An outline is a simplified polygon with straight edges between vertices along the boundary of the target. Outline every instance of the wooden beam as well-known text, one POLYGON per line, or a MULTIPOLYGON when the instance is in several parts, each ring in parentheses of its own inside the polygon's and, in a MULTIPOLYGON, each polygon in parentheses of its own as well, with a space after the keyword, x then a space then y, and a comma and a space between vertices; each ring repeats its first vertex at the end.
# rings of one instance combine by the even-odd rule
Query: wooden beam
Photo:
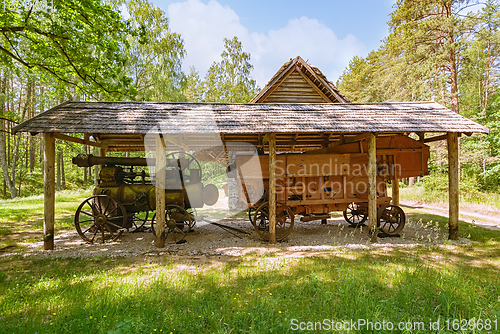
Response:
POLYGON ((261 143, 262 146, 265 146, 269 141, 269 137, 270 135, 271 134, 267 133, 263 136, 261 143))
POLYGON ((377 239, 377 224, 378 220, 377 209, 377 202, 376 161, 376 137, 373 133, 369 133, 368 140, 368 176, 369 188, 368 203, 369 231, 371 234, 371 241, 376 243, 377 239))
MULTIPOLYGON (((419 176, 424 176, 424 173, 426 161, 424 157, 424 152, 422 148, 420 155, 421 155, 421 175, 419 176)), ((425 136, 424 132, 419 132, 418 135, 420 143, 422 143, 422 147, 424 147, 425 143, 425 136)))
POLYGON ((273 244, 276 243, 276 181, 276 176, 275 172, 276 162, 276 134, 272 132, 269 136, 269 242, 273 244))
MULTIPOLYGON (((360 142, 368 138, 372 135, 375 135, 371 133, 364 133, 362 134, 351 137, 346 137, 342 134, 340 134, 340 140, 337 142, 331 143, 330 142, 326 148, 312 152, 306 152, 306 154, 312 154, 329 153, 329 148, 332 148, 340 145, 352 143, 356 142, 360 142)), ((313 140, 315 141, 309 140, 308 142, 315 144, 319 144, 320 143, 318 139, 313 140)), ((285 142, 281 143, 280 141, 280 144, 286 145, 290 142, 285 142)), ((301 145, 298 143, 294 145, 301 145)), ((375 137, 376 139, 376 134, 375 137)))
POLYGON ((400 204, 399 179, 395 178, 396 179, 393 179, 391 184, 392 192, 392 204, 396 206, 399 206, 400 204))
POLYGON ((459 156, 458 133, 448 133, 447 136, 448 156, 449 172, 449 239, 454 240, 458 239, 459 204, 459 156))
POLYGON ((165 135, 164 139, 172 144, 181 148, 185 151, 189 151, 190 150, 188 145, 186 145, 186 140, 184 140, 184 136, 179 134, 180 135, 174 135, 169 134, 165 135))
POLYGON ((165 245, 165 198, 166 176, 166 153, 164 148, 162 139, 158 134, 156 137, 156 156, 155 177, 156 207, 156 211, 155 246, 158 248, 163 248, 165 245))
POLYGON ((426 138, 424 139, 424 143, 435 142, 435 141, 446 140, 447 138, 447 134, 443 134, 445 135, 434 136, 436 137, 426 138))
POLYGON ((332 143, 328 146, 330 147, 334 147, 339 145, 346 144, 363 141, 364 140, 369 138, 372 136, 377 136, 372 133, 364 133, 362 134, 351 137, 342 137, 344 138, 343 142, 341 139, 339 142, 332 143))
POLYGON ((44 250, 54 250, 54 232, 55 210, 55 137, 54 133, 44 133, 44 177, 44 219, 43 223, 44 241, 44 250))
POLYGON ((76 143, 84 145, 87 145, 97 147, 105 147, 107 146, 100 143, 94 142, 93 142, 87 139, 84 139, 78 138, 60 133, 54 133, 55 138, 58 139, 62 140, 76 143))
MULTIPOLYGON (((436 137, 426 138, 424 139, 424 143, 426 143, 438 141, 443 140, 447 140, 448 136, 448 134, 443 134, 445 135, 434 136, 436 137)), ((458 137, 461 137, 461 133, 458 133, 458 137)))

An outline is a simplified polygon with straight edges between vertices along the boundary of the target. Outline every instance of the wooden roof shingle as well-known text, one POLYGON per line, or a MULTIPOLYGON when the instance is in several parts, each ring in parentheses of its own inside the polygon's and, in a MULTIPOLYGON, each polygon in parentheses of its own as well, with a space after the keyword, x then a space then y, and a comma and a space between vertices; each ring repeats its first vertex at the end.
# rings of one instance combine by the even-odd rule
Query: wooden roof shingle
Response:
POLYGON ((117 134, 172 133, 224 133, 243 134, 266 133, 314 133, 325 132, 334 133, 385 132, 444 132, 489 133, 487 128, 464 117, 434 102, 372 103, 276 104, 257 104, 175 103, 145 102, 65 102, 20 124, 13 129, 14 133, 19 132, 46 133, 44 132, 71 133, 117 134))

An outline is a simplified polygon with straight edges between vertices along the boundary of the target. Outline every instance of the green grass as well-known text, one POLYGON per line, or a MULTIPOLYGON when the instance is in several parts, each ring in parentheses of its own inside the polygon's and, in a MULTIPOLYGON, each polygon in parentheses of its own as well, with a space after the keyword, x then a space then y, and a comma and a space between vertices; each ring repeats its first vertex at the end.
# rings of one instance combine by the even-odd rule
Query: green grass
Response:
MULTIPOLYGON (((346 321, 364 319, 372 321, 424 323, 426 330, 393 331, 397 333, 427 333, 430 321, 440 321, 440 334, 454 331, 442 329, 447 319, 489 319, 500 324, 500 231, 488 230, 460 221, 459 234, 475 242, 469 245, 420 246, 413 248, 354 250, 343 248, 316 256, 288 257, 278 255, 260 256, 253 254, 237 257, 220 256, 199 257, 145 256, 129 258, 95 258, 91 260, 24 258, 20 255, 0 258, 0 333, 291 333, 292 318, 299 322, 346 321)), ((0 238, 5 239, 11 231, 6 226, 22 231, 40 227, 38 220, 43 214, 43 197, 33 197, 27 199, 0 201, 0 238)), ((82 198, 91 194, 78 192, 60 192, 57 197, 56 214, 60 216, 55 226, 72 227, 72 216, 82 198)), ((447 218, 405 208, 408 219, 435 226, 443 231, 447 231, 447 218)), ((358 333, 386 332, 359 329, 339 332, 358 333)))
MULTIPOLYGON (((449 199, 447 191, 427 191, 421 186, 415 186, 412 188, 400 188, 400 199, 407 200, 418 201, 424 203, 447 203, 449 199)), ((495 192, 488 192, 472 191, 470 192, 462 191, 459 199, 461 204, 477 204, 493 210, 500 211, 500 194, 495 192)))
MULTIPOLYGON (((26 242, 31 242, 40 240, 43 223, 44 202, 43 195, 37 195, 28 197, 4 200, 0 200, 0 248, 14 244, 21 241, 26 242), (15 240, 10 237, 14 234, 16 234, 15 240), (40 235, 33 234, 34 231, 38 231, 40 235)), ((56 232, 62 229, 74 229, 74 214, 83 199, 91 195, 91 190, 87 189, 81 190, 69 190, 57 192, 56 197, 55 213, 56 217, 55 226, 56 232)))
MULTIPOLYGON (((0 200, 0 222, 11 221, 27 221, 43 217, 44 205, 43 195, 37 195, 33 196, 13 199, 0 200)), ((91 196, 91 189, 84 189, 82 190, 71 190, 61 191, 56 193, 56 202, 55 213, 56 215, 69 214, 73 214, 76 209, 81 202, 83 198, 91 196)))

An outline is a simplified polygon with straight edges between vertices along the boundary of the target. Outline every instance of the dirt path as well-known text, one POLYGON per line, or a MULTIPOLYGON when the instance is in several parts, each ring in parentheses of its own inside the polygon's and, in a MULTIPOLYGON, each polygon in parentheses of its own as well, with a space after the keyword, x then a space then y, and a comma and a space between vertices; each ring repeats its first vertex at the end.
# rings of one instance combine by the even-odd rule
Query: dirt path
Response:
MULTIPOLYGON (((488 214, 484 214, 469 210, 465 209, 460 209, 460 220, 479 226, 487 228, 493 230, 500 230, 500 213, 496 212, 488 212, 488 214)), ((402 207, 407 207, 412 209, 416 209, 427 213, 437 215, 448 218, 449 215, 448 208, 440 206, 439 204, 425 204, 418 202, 405 200, 401 200, 400 203, 402 207)))

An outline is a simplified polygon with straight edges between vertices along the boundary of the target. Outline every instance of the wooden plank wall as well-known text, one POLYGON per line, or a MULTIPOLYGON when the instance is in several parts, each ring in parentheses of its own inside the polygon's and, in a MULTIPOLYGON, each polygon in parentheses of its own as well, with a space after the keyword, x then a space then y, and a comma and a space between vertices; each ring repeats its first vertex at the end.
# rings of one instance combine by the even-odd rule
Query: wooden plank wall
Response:
POLYGON ((272 91, 261 103, 325 103, 332 102, 322 97, 314 87, 296 70, 295 70, 287 76, 281 84, 272 91))

